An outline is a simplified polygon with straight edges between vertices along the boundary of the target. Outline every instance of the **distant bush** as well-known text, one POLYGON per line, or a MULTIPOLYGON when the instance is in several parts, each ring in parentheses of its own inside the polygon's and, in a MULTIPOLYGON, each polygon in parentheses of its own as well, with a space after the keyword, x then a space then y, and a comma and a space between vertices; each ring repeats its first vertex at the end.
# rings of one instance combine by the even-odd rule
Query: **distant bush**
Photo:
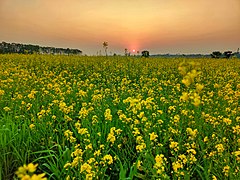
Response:
POLYGON ((144 50, 143 52, 142 50, 142 57, 149 57, 150 56, 149 51, 144 50))
POLYGON ((214 51, 213 53, 212 51, 211 57, 214 58, 220 58, 222 55, 223 54, 219 51, 214 51))

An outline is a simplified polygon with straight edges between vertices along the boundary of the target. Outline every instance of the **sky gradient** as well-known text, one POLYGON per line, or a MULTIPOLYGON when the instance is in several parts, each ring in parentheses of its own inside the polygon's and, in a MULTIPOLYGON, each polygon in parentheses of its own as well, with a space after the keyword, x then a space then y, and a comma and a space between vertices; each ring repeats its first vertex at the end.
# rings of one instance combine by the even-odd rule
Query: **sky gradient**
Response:
POLYGON ((103 51, 102 44, 106 40, 109 44, 109 52, 120 54, 124 54, 125 47, 131 52, 133 49, 141 51, 147 49, 152 54, 161 53, 203 53, 205 54, 217 50, 223 51, 228 50, 236 51, 240 44, 240 0, 139 0, 123 0, 119 1, 107 0, 39 0, 0 0, 0 41, 24 43, 29 44, 37 44, 43 46, 47 46, 77 48, 83 51, 84 54, 92 55, 96 55, 97 51, 103 51))

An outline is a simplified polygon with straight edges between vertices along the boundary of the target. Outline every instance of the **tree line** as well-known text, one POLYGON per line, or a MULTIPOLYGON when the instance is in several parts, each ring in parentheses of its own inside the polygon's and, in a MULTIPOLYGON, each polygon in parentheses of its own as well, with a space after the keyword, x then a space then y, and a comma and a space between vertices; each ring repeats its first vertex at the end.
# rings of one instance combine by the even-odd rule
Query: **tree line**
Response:
POLYGON ((81 55, 82 53, 82 51, 78 49, 62 48, 48 47, 44 47, 37 45, 25 44, 15 43, 11 43, 3 42, 1 43, 0 44, 0 53, 3 54, 11 53, 26 54, 35 54, 33 53, 42 54, 56 54, 71 55, 69 54, 81 55))
POLYGON ((240 57, 239 51, 239 47, 236 53, 235 51, 234 53, 231 51, 226 51, 222 53, 220 51, 216 51, 212 52, 211 57, 214 58, 227 58, 228 59, 232 57, 233 56, 235 56, 240 57))

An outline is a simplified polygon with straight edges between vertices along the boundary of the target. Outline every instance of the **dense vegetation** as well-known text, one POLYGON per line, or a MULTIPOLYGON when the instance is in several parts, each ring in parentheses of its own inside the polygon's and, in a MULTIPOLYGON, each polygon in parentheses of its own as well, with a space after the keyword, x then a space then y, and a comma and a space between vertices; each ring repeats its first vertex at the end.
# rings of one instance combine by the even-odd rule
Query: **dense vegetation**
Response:
POLYGON ((74 55, 78 55, 82 54, 82 51, 78 49, 64 48, 47 47, 43 47, 38 45, 27 44, 13 43, 9 43, 4 42, 0 43, 0 54, 8 54, 12 53, 25 54, 46 54, 57 54, 74 55))
POLYGON ((31 55, 0 55, 0 179, 13 179, 18 177, 22 179, 75 179, 137 179, 240 179, 239 167, 240 161, 240 108, 239 104, 240 92, 240 61, 236 59, 227 60, 221 59, 186 59, 182 58, 174 59, 122 57, 94 57, 31 55))

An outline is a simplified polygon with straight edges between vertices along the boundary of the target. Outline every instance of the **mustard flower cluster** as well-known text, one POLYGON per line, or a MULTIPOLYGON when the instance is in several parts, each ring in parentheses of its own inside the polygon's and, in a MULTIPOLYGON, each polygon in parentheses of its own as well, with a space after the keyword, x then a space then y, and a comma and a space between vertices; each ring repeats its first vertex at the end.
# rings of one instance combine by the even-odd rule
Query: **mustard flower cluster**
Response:
POLYGON ((136 57, 109 57, 50 56, 36 55, 0 55, 0 121, 0 135, 1 139, 0 160, 8 170, 0 170, 0 176, 5 173, 4 177, 10 177, 17 169, 16 165, 23 161, 33 160, 39 164, 39 169, 43 170, 44 174, 35 174, 37 165, 31 164, 20 167, 15 176, 22 179, 110 179, 240 179, 240 166, 240 108, 239 104, 240 94, 240 61, 236 59, 225 60, 221 59, 216 60, 203 58, 195 59, 179 58, 175 59, 153 58, 144 59, 136 57))

